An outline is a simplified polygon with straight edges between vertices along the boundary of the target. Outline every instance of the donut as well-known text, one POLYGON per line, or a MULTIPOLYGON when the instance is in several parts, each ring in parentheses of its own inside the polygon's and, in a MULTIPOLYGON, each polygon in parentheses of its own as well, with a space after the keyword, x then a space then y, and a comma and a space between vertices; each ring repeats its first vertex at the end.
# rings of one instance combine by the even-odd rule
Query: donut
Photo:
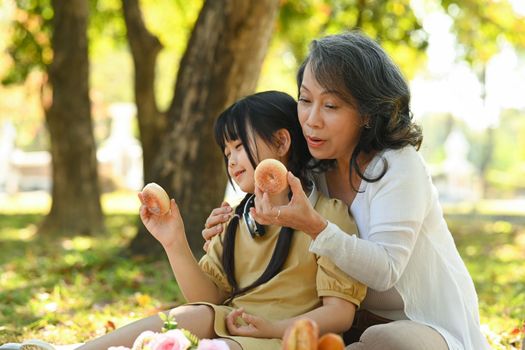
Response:
POLYGON ((343 339, 338 335, 334 333, 327 333, 325 334, 319 338, 317 350, 344 350, 345 347, 343 339))
POLYGON ((288 186, 287 177, 287 168, 279 161, 275 159, 265 159, 258 164, 256 168, 254 173, 255 185, 263 191, 272 194, 278 193, 283 191, 288 186))
POLYGON ((282 345, 282 350, 317 350, 319 332, 317 324, 313 320, 309 319, 299 319, 292 324, 285 332, 282 345))
POLYGON ((142 189, 142 194, 143 200, 149 212, 155 215, 164 215, 169 211, 170 207, 170 200, 168 195, 162 187, 155 183, 149 183, 142 189))

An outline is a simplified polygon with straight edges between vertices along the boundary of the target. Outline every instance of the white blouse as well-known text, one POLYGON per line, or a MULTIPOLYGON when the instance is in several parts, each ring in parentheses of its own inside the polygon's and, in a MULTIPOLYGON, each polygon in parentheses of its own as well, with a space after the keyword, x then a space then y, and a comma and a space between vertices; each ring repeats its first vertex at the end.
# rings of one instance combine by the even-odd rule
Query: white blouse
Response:
MULTIPOLYGON (((477 296, 473 282, 458 252, 443 216, 437 193, 423 159, 411 145, 399 150, 387 150, 377 155, 369 165, 365 173, 366 177, 374 177, 381 173, 387 163, 387 172, 378 182, 363 181, 350 209, 358 228, 360 237, 348 235, 331 222, 310 245, 310 251, 319 255, 330 256, 336 265, 352 277, 369 286, 376 305, 382 292, 390 297, 385 300, 392 300, 392 291, 400 296, 404 310, 392 319, 408 318, 434 328, 444 337, 450 349, 467 349, 478 350, 490 348, 480 329, 477 296)), ((322 176, 317 183, 320 191, 328 195, 326 180, 322 176)))

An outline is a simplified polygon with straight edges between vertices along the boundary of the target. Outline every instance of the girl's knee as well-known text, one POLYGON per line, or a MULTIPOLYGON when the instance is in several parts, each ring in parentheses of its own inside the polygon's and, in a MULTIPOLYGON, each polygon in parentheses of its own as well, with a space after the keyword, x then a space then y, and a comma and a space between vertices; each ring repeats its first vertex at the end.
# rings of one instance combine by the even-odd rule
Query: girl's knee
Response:
POLYGON ((190 315, 199 315, 203 316, 208 314, 208 315, 212 316, 213 312, 212 308, 206 305, 181 305, 170 310, 168 313, 170 317, 174 317, 176 319, 178 317, 190 315))
POLYGON ((180 328, 185 328, 200 338, 214 338, 216 335, 214 329, 214 323, 215 317, 213 309, 209 306, 205 305, 191 304, 193 305, 183 305, 175 308, 169 311, 170 317, 175 319, 180 328))

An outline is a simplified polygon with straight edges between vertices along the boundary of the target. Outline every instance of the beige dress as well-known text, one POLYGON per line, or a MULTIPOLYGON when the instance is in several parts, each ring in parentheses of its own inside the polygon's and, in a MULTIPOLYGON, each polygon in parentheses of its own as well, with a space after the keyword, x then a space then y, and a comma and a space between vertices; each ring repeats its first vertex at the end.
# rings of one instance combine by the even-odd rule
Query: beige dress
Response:
MULTIPOLYGON (((226 305, 207 304, 215 310, 214 328, 218 336, 232 339, 240 344, 244 350, 257 349, 281 349, 281 339, 273 339, 230 336, 226 327, 225 318, 234 308, 244 308, 245 312, 259 316, 269 320, 277 320, 291 318, 305 313, 322 305, 321 297, 328 296, 338 297, 359 306, 366 293, 366 287, 350 277, 334 265, 328 258, 315 255, 308 251, 311 240, 304 232, 295 231, 288 257, 281 271, 269 281, 235 298, 226 305)), ((239 224, 235 242, 235 276, 240 288, 249 285, 260 276, 267 266, 275 247, 280 229, 276 226, 266 226, 266 235, 253 239, 243 224, 239 224)), ((207 253, 199 262, 200 266, 210 277, 218 287, 229 293, 231 288, 225 276, 221 262, 223 233, 212 239, 207 253)), ((316 195, 314 208, 330 221, 337 224, 344 232, 357 232, 355 225, 348 213, 347 205, 337 200, 327 198, 321 195, 316 195)))

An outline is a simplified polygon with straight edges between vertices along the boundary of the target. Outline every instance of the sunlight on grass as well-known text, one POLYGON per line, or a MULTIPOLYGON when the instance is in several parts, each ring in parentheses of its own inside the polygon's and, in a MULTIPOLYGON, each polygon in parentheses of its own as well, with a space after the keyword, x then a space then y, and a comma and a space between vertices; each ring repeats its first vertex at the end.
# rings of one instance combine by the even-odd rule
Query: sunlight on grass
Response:
MULTIPOLYGON (((42 191, 37 191, 33 192, 21 192, 11 195, 4 193, 0 193, 0 213, 5 214, 15 214, 19 213, 36 214, 45 214, 50 210, 51 202, 51 198, 49 193, 42 191)), ((118 191, 116 192, 104 193, 101 197, 101 204, 104 212, 114 214, 136 214, 140 205, 136 192, 128 191, 118 191)))
POLYGON ((11 195, 4 193, 0 193, 0 213, 5 214, 10 214, 25 213, 29 214, 38 213, 46 213, 49 211, 51 203, 51 197, 47 192, 40 191, 36 192, 21 192, 11 195))

